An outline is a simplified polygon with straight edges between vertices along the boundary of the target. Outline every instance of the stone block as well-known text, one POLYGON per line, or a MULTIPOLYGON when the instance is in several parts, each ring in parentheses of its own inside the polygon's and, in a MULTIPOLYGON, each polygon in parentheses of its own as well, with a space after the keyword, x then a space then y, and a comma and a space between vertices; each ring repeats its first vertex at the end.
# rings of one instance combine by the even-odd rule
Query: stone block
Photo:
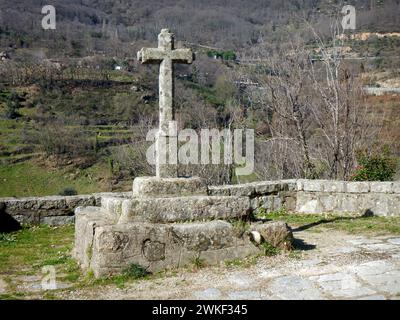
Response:
POLYGON ((321 213, 323 212, 323 208, 317 196, 313 194, 307 193, 309 192, 298 192, 297 195, 296 211, 300 213, 311 214, 316 214, 321 213))
POLYGON ((200 195, 207 195, 207 187, 204 180, 200 178, 196 177, 188 178, 167 178, 145 177, 139 177, 134 179, 133 184, 133 197, 150 197, 155 196, 159 197, 166 196, 177 196, 200 195))
POLYGON ((323 184, 323 191, 326 192, 333 192, 331 193, 337 192, 341 193, 346 192, 346 182, 342 181, 324 181, 323 184))
POLYGON ((332 195, 328 194, 323 194, 319 196, 319 200, 321 204, 323 213, 324 212, 336 212, 340 211, 341 205, 341 197, 335 194, 332 195))
POLYGON ((368 193, 370 190, 370 186, 369 182, 347 182, 347 192, 350 193, 368 193))
POLYGON ((230 196, 230 186, 209 186, 208 189, 208 193, 209 195, 218 196, 230 196))
POLYGON ((350 213, 361 213, 363 205, 362 198, 361 196, 354 194, 344 194, 340 196, 341 200, 341 203, 339 208, 338 209, 343 212, 350 213))
POLYGON ((255 191, 254 185, 250 184, 244 184, 242 185, 233 185, 229 186, 230 190, 230 195, 233 196, 241 197, 244 196, 250 197, 254 195, 255 191))
POLYGON ((134 221, 147 221, 157 223, 168 223, 184 221, 220 219, 227 219, 238 218, 249 214, 251 209, 250 204, 250 199, 246 197, 193 196, 188 197, 158 198, 135 198, 123 200, 122 207, 122 212, 118 223, 124 223, 134 221))
POLYGON ((370 182, 370 192, 377 193, 392 193, 392 187, 393 183, 391 182, 370 182))
POLYGON ((273 196, 273 209, 274 211, 278 211, 282 209, 283 204, 282 203, 282 199, 280 195, 276 195, 278 196, 273 196))
POLYGON ((365 213, 367 211, 373 213, 374 215, 381 216, 385 216, 389 215, 391 211, 391 207, 390 200, 392 196, 391 195, 374 193, 368 193, 370 194, 365 194, 362 198, 362 209, 365 213))
POLYGON ((287 180, 282 180, 281 182, 287 185, 287 191, 297 191, 298 187, 298 181, 300 180, 294 179, 285 179, 287 180))
POLYGON ((303 189, 304 191, 315 192, 322 192, 323 190, 324 185, 324 181, 318 180, 304 180, 303 183, 303 189))
POLYGON ((275 247, 283 249, 290 249, 292 245, 293 237, 291 230, 284 221, 272 221, 265 223, 256 225, 251 229, 259 232, 265 241, 275 247))
POLYGON ((283 205, 287 212, 288 211, 295 211, 296 209, 296 200, 297 202, 296 195, 294 194, 292 195, 285 195, 284 198, 284 203, 283 205))
POLYGON ((261 207, 265 209, 268 212, 273 210, 274 202, 274 197, 272 196, 263 196, 258 198, 259 200, 259 207, 261 207))
POLYGON ((400 181, 397 181, 393 182, 393 184, 392 189, 393 193, 400 194, 400 181))
POLYGON ((303 179, 298 179, 296 183, 296 190, 299 191, 304 191, 304 181, 307 181, 303 179))
POLYGON ((250 199, 250 204, 251 210, 255 210, 260 207, 260 197, 258 197, 250 199))
MULTIPOLYGON (((276 193, 279 191, 282 191, 283 186, 282 185, 279 181, 271 182, 267 181, 265 182, 255 183, 253 184, 254 188, 254 192, 259 195, 265 195, 269 194, 276 193)), ((287 186, 287 185, 288 184, 284 185, 287 186)))

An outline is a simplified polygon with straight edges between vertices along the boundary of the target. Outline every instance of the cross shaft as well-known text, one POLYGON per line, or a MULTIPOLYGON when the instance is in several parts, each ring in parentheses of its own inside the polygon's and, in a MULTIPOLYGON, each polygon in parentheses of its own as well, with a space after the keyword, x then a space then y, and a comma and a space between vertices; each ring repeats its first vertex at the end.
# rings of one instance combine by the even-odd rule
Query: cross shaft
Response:
POLYGON ((194 56, 191 49, 174 49, 174 35, 167 29, 162 29, 158 37, 158 48, 142 48, 138 53, 138 59, 141 63, 148 64, 159 64, 159 129, 156 144, 156 176, 160 178, 172 178, 178 176, 177 169, 177 164, 165 164, 166 154, 168 154, 170 162, 173 159, 177 160, 177 148, 173 148, 177 145, 177 134, 171 136, 169 132, 170 123, 175 120, 174 99, 174 80, 173 63, 179 63, 190 64, 194 61, 194 56), (171 146, 173 150, 166 145, 166 141, 171 146))

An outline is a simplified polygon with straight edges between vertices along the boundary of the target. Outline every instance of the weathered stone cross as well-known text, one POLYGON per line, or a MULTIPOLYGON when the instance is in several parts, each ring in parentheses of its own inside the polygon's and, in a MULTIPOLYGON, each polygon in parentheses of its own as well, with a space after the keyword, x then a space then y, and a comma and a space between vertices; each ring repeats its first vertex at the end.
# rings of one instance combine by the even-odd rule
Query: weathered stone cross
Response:
POLYGON ((169 160, 174 159, 177 161, 177 147, 170 149, 167 145, 177 146, 177 133, 171 134, 169 129, 171 123, 175 120, 174 99, 174 80, 173 63, 180 63, 191 64, 194 59, 194 55, 191 49, 174 49, 174 35, 167 29, 162 29, 158 37, 158 48, 142 48, 138 53, 138 60, 144 63, 155 63, 160 64, 159 79, 159 130, 156 139, 156 176, 159 178, 174 178, 178 176, 177 169, 177 165, 165 163, 165 158, 162 157, 162 152, 168 154, 169 160), (176 154, 171 154, 171 152, 176 152, 176 154))

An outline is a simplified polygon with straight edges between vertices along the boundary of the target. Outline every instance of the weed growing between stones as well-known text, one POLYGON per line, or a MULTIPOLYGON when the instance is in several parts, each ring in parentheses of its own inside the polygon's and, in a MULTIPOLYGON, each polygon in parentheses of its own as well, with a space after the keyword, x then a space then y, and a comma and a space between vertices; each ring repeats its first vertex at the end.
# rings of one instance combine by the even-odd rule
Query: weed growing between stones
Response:
POLYGON ((260 207, 256 209, 253 214, 255 219, 257 220, 260 219, 271 219, 271 217, 278 216, 284 216, 288 214, 288 213, 284 207, 278 210, 266 212, 268 211, 263 207, 260 207))
POLYGON ((243 259, 238 259, 238 258, 231 260, 225 261, 225 266, 229 268, 236 268, 234 267, 241 268, 248 268, 256 264, 261 255, 256 255, 243 259))
POLYGON ((274 256, 278 254, 279 254, 280 250, 274 246, 269 243, 265 241, 261 243, 260 246, 259 246, 265 256, 274 256))
POLYGON ((122 275, 128 278, 133 279, 137 279, 144 278, 151 273, 149 273, 149 272, 142 267, 136 264, 130 264, 122 273, 122 275))
POLYGON ((229 221, 237 234, 240 236, 241 236, 245 233, 250 230, 250 224, 248 221, 241 219, 235 219, 237 220, 233 220, 229 221))
POLYGON ((195 270, 196 269, 200 269, 204 267, 205 267, 205 265, 204 261, 200 258, 200 254, 196 255, 196 256, 192 258, 191 262, 195 270))

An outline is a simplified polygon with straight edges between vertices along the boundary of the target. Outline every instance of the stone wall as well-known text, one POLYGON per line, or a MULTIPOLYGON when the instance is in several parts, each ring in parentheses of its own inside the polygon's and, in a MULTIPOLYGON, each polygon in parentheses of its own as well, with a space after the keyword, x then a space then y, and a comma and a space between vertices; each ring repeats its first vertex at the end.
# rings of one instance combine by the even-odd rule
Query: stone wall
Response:
POLYGON ((284 180, 280 181, 252 183, 232 186, 218 186, 210 188, 210 192, 214 194, 226 194, 245 195, 250 197, 253 209, 260 207, 265 208, 267 212, 278 210, 284 208, 289 211, 307 214, 322 214, 326 213, 339 214, 349 214, 387 216, 400 216, 400 181, 392 182, 354 182, 322 180, 308 180, 300 179, 298 180, 284 180))
POLYGON ((251 204, 251 208, 254 210, 261 207, 265 209, 266 212, 279 210, 285 207, 287 211, 294 211, 296 207, 297 180, 282 180, 280 181, 267 181, 244 184, 237 185, 215 186, 209 187, 209 192, 211 195, 240 196, 246 196, 250 198, 251 204))
MULTIPOLYGON (((284 208, 288 211, 309 214, 321 214, 325 213, 342 214, 372 214, 380 216, 400 216, 400 181, 394 182, 353 182, 318 180, 283 180, 279 181, 267 181, 237 185, 215 186, 209 187, 209 195, 232 196, 245 196, 250 198, 252 210, 263 207, 266 212, 274 211, 284 208)), ((20 223, 32 225, 43 223, 43 224, 56 225, 74 222, 74 208, 81 206, 100 206, 102 196, 131 196, 130 192, 126 193, 100 193, 88 195, 35 197, 23 198, 0 198, 0 215, 8 215, 20 223)))
MULTIPOLYGON (((80 206, 100 206, 102 196, 109 195, 110 193, 96 193, 98 194, 69 196, 54 196, 38 197, 16 198, 0 198, 0 216, 7 216, 12 218, 21 224, 34 225, 40 224, 59 225, 66 224, 74 222, 74 209, 80 206)), ((6 219, 0 219, 0 221, 4 221, 6 219)), ((110 194, 115 195, 115 192, 110 194)))
POLYGON ((301 213, 316 214, 325 213, 350 214, 386 216, 400 216, 400 181, 394 182, 354 182, 334 181, 312 180, 297 180, 297 198, 295 211, 301 213))

